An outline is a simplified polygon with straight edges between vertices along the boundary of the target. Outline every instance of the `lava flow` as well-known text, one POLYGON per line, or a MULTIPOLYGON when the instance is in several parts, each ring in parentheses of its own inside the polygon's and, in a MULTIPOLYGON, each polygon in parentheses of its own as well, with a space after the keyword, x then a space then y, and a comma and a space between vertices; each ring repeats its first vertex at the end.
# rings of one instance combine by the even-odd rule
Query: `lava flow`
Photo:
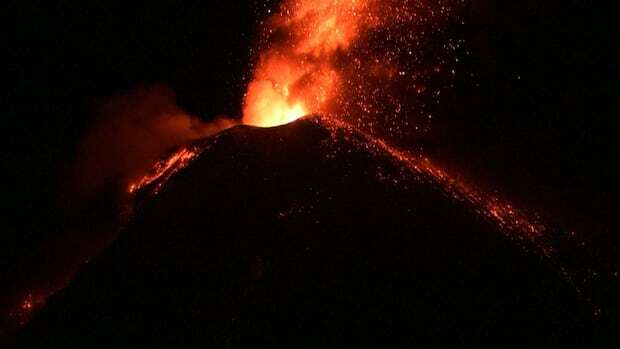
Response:
POLYGON ((183 148, 175 153, 167 159, 157 162, 150 173, 145 176, 135 183, 131 183, 128 189, 129 193, 134 193, 142 189, 157 180, 160 180, 153 192, 156 195, 165 181, 161 181, 160 179, 169 178, 177 172, 187 166, 198 154, 196 149, 187 147, 188 148, 183 148))

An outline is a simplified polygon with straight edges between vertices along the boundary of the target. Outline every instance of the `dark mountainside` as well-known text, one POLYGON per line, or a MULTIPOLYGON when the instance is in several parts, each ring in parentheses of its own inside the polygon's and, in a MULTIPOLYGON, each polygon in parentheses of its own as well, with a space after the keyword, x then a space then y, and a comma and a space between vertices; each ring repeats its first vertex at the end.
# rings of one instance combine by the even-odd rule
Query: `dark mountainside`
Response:
POLYGON ((91 347, 178 346, 223 347, 304 347, 407 346, 424 343, 451 345, 476 345, 499 341, 507 343, 524 341, 530 345, 589 344, 596 340, 591 311, 552 265, 532 250, 523 248, 473 213, 472 209, 445 197, 438 188, 417 179, 389 158, 376 157, 345 135, 334 135, 315 122, 306 120, 269 130, 238 126, 220 135, 188 168, 171 179, 157 197, 146 198, 120 238, 100 257, 85 267, 68 288, 51 298, 20 335, 19 342, 26 347, 48 346, 91 347))

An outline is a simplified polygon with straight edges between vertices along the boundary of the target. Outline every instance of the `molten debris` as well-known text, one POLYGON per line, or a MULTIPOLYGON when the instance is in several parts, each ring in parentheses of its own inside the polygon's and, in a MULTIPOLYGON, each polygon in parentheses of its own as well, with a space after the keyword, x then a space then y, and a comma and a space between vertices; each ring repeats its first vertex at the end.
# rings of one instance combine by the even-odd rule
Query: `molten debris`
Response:
POLYGON ((309 114, 319 114, 343 118, 367 131, 384 131, 390 134, 406 134, 428 129, 429 120, 427 108, 438 100, 443 84, 439 80, 449 78, 455 53, 463 42, 448 37, 440 49, 434 48, 432 58, 421 54, 425 47, 439 35, 447 22, 458 21, 457 11, 462 1, 356 0, 284 0, 277 12, 263 22, 258 59, 245 95, 243 114, 243 123, 256 126, 269 127, 287 123, 309 114), (390 115, 384 120, 379 120, 378 115, 390 115), (431 82, 438 86, 433 89, 427 87, 431 82))
POLYGON ((155 188, 153 188, 153 194, 157 194, 167 180, 176 173, 186 167, 199 153, 196 148, 183 148, 172 154, 168 159, 161 160, 154 165, 150 173, 141 178, 139 181, 130 184, 127 191, 132 194, 144 188, 157 181, 155 188))

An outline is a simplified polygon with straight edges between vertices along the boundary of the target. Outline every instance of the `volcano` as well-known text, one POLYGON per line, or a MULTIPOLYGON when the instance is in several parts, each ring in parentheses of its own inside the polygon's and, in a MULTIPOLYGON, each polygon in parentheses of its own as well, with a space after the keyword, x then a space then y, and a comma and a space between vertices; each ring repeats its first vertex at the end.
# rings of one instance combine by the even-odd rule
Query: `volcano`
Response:
POLYGON ((407 169, 390 155, 369 150, 359 136, 329 129, 316 119, 304 119, 274 128, 238 126, 195 144, 202 151, 187 167, 167 179, 167 183, 154 183, 140 192, 136 212, 119 237, 101 256, 84 265, 70 286, 48 300, 47 306, 37 312, 19 337, 23 346, 118 347, 132 346, 269 347, 409 347, 419 345, 471 345, 524 342, 536 346, 564 343, 593 343, 591 313, 572 286, 550 262, 523 243, 516 243, 466 202, 447 196, 440 186, 407 169), (153 196, 152 186, 160 186, 153 196))

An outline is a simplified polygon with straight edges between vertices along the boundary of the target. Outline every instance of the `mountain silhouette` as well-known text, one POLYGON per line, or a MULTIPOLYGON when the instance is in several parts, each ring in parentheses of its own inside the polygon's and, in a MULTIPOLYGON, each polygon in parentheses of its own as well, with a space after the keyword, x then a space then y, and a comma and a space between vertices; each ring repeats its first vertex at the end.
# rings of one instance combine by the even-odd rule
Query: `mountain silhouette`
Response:
POLYGON ((48 300, 48 304, 36 314, 18 337, 22 346, 109 347, 154 346, 232 348, 242 347, 287 348, 463 346, 527 344, 535 346, 592 343, 593 327, 590 312, 558 270, 532 248, 514 242, 494 224, 475 213, 475 209, 444 194, 439 186, 420 179, 386 154, 368 151, 355 135, 334 131, 311 119, 273 128, 236 127, 199 143, 204 150, 187 168, 173 176, 154 197, 145 192, 132 219, 105 253, 84 266, 70 286, 48 300))

